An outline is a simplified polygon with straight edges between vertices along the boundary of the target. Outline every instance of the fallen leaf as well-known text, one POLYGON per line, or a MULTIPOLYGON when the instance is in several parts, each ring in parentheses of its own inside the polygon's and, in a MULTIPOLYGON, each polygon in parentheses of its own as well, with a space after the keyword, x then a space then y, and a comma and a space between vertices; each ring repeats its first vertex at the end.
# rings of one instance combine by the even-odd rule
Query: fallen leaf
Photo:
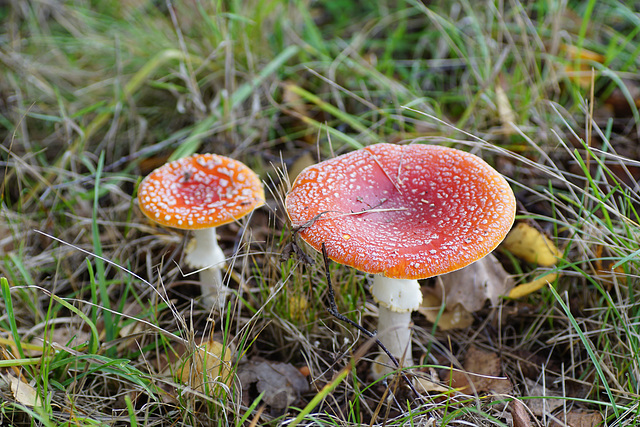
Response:
POLYGON ((513 399, 508 405, 508 407, 513 419, 513 427, 532 427, 531 421, 528 410, 522 402, 517 399, 513 399))
POLYGON ((563 395, 558 392, 546 388, 541 384, 525 378, 526 391, 523 399, 534 415, 541 417, 545 414, 549 414, 558 408, 563 406, 566 402, 563 395))
MULTIPOLYGON (((581 47, 565 44, 564 43, 561 47, 570 63, 565 66, 565 71, 570 79, 575 82, 580 86, 584 88, 589 88, 592 83, 591 71, 594 67, 592 62, 602 63, 606 60, 605 56, 581 47)), ((595 72, 596 76, 600 73, 596 68, 595 72)))
POLYGON ((509 379, 501 375, 501 364, 500 359, 496 353, 484 351, 472 345, 465 356, 464 371, 456 370, 449 371, 448 382, 451 386, 463 393, 474 393, 491 392, 501 394, 509 394, 512 390, 512 385, 509 379))
MULTIPOLYGON (((75 321, 69 318, 67 323, 55 325, 55 327, 48 330, 44 339, 41 337, 34 337, 31 342, 42 346, 46 341, 47 345, 52 345, 56 348, 61 348, 78 349, 89 344, 91 336, 90 332, 85 331, 75 325, 75 321)), ((33 355, 42 353, 39 350, 31 353, 33 355)))
POLYGON ((419 392, 429 392, 442 393, 449 392, 451 389, 442 385, 437 376, 437 374, 432 367, 428 372, 420 372, 421 376, 416 376, 414 379, 414 385, 419 392))
POLYGON ((306 298, 303 294, 297 293, 299 294, 291 294, 288 298, 288 305, 290 318, 295 321, 300 321, 305 318, 305 316, 308 306, 308 302, 306 298))
POLYGON ((605 100, 605 104, 609 110, 613 113, 616 118, 623 117, 629 117, 633 115, 633 106, 640 109, 640 85, 633 80, 623 78, 622 83, 624 90, 620 87, 616 87, 612 92, 610 96, 605 100))
POLYGON ((531 263, 536 263, 542 266, 554 266, 562 255, 556 247, 551 240, 541 233, 535 228, 521 221, 511 230, 503 242, 502 247, 510 252, 517 257, 531 263))
POLYGON ((434 287, 433 293, 442 300, 444 295, 447 308, 453 308, 459 304, 467 311, 472 313, 481 309, 488 299, 494 307, 498 304, 500 297, 506 295, 514 285, 513 280, 493 254, 489 254, 480 260, 462 269, 438 277, 443 285, 434 287))
POLYGON ((563 44, 562 48, 566 53, 569 59, 574 60, 578 59, 588 61, 603 63, 605 59, 606 59, 604 55, 594 52, 583 47, 577 48, 579 47, 573 45, 563 44))
POLYGON ((465 310, 459 303, 450 309, 446 308, 438 318, 440 310, 441 304, 440 298, 429 291, 423 289, 423 300, 417 311, 425 316, 430 323, 437 323, 437 327, 441 330, 459 329, 471 326, 474 320, 472 314, 465 310))
POLYGON ((603 418, 599 412, 591 411, 572 410, 565 413, 555 414, 548 427, 591 427, 602 426, 603 418))
POLYGON ((293 183, 298 175, 306 168, 317 163, 314 159, 312 155, 307 151, 302 155, 298 157, 288 169, 287 171, 290 183, 293 183))
POLYGON ((26 383, 11 375, 4 375, 5 379, 10 385, 11 390, 15 400, 19 403, 26 406, 32 407, 41 406, 41 402, 36 390, 30 385, 26 383))
POLYGON ((146 158, 140 159, 139 167, 143 176, 148 174, 159 167, 163 165, 169 161, 169 155, 162 155, 160 156, 153 156, 146 158))
POLYGON ((557 273, 551 273, 543 275, 537 278, 532 281, 519 285, 515 287, 509 292, 508 297, 513 298, 520 298, 524 296, 528 295, 555 281, 557 277, 557 273))
POLYGON ((132 319, 138 316, 142 313, 142 308, 140 304, 136 301, 126 303, 123 309, 122 314, 126 315, 125 323, 120 329, 118 335, 122 338, 130 336, 136 334, 145 330, 146 326, 143 322, 140 322, 132 319))
POLYGON ((502 127, 502 132, 506 135, 513 135, 516 131, 515 126, 516 116, 512 108, 504 88, 504 79, 501 75, 494 89, 495 91, 496 102, 498 113, 502 127))
POLYGON ((496 353, 482 350, 474 345, 471 345, 466 353, 464 365, 465 370, 479 374, 494 376, 500 375, 501 371, 501 364, 500 359, 496 353))
POLYGON ((297 113, 302 116, 309 116, 309 106, 302 97, 297 89, 299 88, 294 82, 289 80, 284 82, 282 86, 283 91, 282 94, 282 101, 284 105, 297 113))
POLYGON ((615 259, 609 250, 602 245, 597 245, 594 249, 594 254, 595 258, 594 261, 595 275, 601 282, 608 291, 614 286, 616 276, 625 276, 624 268, 620 266, 613 268, 617 261, 615 259), (614 258, 614 259, 605 259, 603 258, 614 258))
POLYGON ((230 363, 232 350, 221 343, 213 340, 202 345, 198 345, 193 353, 187 353, 180 358, 177 363, 177 368, 174 372, 176 379, 196 390, 204 390, 206 385, 211 390, 216 390, 216 385, 224 384, 229 386, 233 379, 230 367, 230 363))
MULTIPOLYGON (((302 128, 307 128, 310 121, 314 121, 313 117, 314 113, 312 103, 313 101, 309 100, 308 96, 305 96, 305 91, 293 81, 289 80, 282 83, 282 100, 281 109, 284 113, 293 118, 293 124, 302 128)), ((309 144, 314 144, 316 141, 316 136, 314 132, 305 132, 300 138, 309 144)))
POLYGON ((287 363, 264 361, 251 361, 239 366, 237 374, 242 385, 243 390, 247 391, 255 382, 258 393, 264 393, 263 402, 275 409, 284 409, 288 407, 298 399, 301 393, 308 391, 309 385, 307 379, 301 374, 299 370, 292 365, 287 363))

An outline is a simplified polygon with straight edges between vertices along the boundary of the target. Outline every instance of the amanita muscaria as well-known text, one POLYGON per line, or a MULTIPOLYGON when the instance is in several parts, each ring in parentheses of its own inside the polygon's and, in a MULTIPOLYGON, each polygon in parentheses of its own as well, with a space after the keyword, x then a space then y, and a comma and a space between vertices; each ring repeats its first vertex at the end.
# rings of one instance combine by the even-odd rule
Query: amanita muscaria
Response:
MULTIPOLYGON (((293 226, 298 227, 300 236, 319 252, 324 242, 329 259, 374 275, 371 293, 379 305, 378 331, 380 340, 397 359, 404 361, 404 366, 412 365, 410 330, 411 312, 419 307, 422 297, 418 280, 454 271, 477 261, 495 249, 513 225, 516 204, 513 192, 503 177, 479 157, 460 150, 439 146, 416 144, 407 145, 377 144, 333 158, 307 168, 297 177, 286 199, 286 209, 293 226)), ((374 372, 378 377, 386 370, 374 366, 374 372)))
POLYGON ((157 169, 143 179, 138 190, 138 197, 140 208, 147 217, 161 225, 193 231, 197 246, 185 256, 187 263, 195 268, 203 268, 200 273, 203 297, 205 303, 220 309, 224 306, 227 291, 223 285, 221 270, 224 266, 225 256, 218 244, 215 228, 239 219, 265 203, 264 187, 257 175, 243 163, 227 157, 213 154, 197 154, 168 163, 157 169))

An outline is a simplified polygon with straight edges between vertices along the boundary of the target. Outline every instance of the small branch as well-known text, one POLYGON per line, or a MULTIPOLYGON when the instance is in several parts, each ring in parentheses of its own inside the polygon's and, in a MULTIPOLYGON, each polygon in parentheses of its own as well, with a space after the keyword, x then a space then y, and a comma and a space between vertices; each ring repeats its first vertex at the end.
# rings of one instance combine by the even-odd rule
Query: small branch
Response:
POLYGON ((325 244, 322 242, 322 253, 325 266, 325 272, 329 295, 329 306, 327 309, 328 312, 339 320, 343 321, 356 328, 368 337, 374 340, 377 345, 389 358, 398 370, 399 373, 412 391, 421 400, 421 396, 417 391, 405 373, 400 369, 400 365, 398 361, 380 341, 375 334, 369 331, 364 327, 341 314, 338 310, 335 300, 335 296, 331 280, 329 268, 329 259, 327 255, 325 244))

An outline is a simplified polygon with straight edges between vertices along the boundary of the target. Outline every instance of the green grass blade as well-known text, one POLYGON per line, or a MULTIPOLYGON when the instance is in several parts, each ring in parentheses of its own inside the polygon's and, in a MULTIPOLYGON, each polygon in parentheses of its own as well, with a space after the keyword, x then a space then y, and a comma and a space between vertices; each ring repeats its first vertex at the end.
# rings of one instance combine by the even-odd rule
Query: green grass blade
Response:
POLYGON ((608 397, 612 405, 611 405, 616 417, 620 416, 619 410, 611 389, 608 384, 607 379, 601 366, 600 365, 600 360, 594 350, 593 345, 590 340, 586 337, 584 333, 578 324, 570 309, 562 299, 552 285, 547 288, 549 288, 556 300, 565 313, 574 330, 578 335, 593 364, 608 397))
POLYGON ((266 391, 262 391, 256 398, 247 409, 240 420, 236 423, 236 426, 239 427, 244 425, 248 418, 253 412, 259 403, 262 399, 266 391))
POLYGON ((88 325, 91 330, 93 340, 90 340, 89 353, 94 354, 98 354, 99 342, 99 336, 97 328, 95 324, 80 310, 62 298, 54 294, 49 294, 51 298, 63 306, 82 319, 88 325))
POLYGON ((134 409, 131 399, 129 395, 125 395, 125 402, 129 416, 130 424, 131 427, 136 427, 138 426, 136 413, 135 407, 134 409))
POLYGON ((42 357, 35 357, 33 358, 22 358, 18 359, 0 360, 0 368, 19 367, 30 365, 39 365, 42 361, 42 357))
MULTIPOLYGON (((261 70, 256 77, 240 86, 230 97, 231 108, 235 108, 247 99, 257 86, 263 83, 269 76, 277 71, 300 50, 297 46, 289 46, 261 70)), ((195 125, 189 135, 170 156, 169 161, 175 160, 195 153, 199 150, 199 147, 202 140, 209 135, 210 128, 215 125, 223 114, 222 105, 217 112, 211 115, 195 125)))
POLYGON ((21 342, 15 318, 15 313, 12 300, 10 288, 8 281, 5 277, 0 277, 0 285, 3 297, 5 304, 7 315, 8 320, 10 325, 11 333, 14 339, 14 343, 18 351, 20 358, 25 359, 25 354, 21 342))
POLYGON ((101 258, 103 256, 100 233, 98 225, 98 212, 100 208, 99 204, 100 184, 104 162, 104 152, 102 152, 99 158, 97 167, 95 173, 92 218, 92 234, 93 248, 95 255, 96 276, 95 280, 100 294, 100 305, 108 309, 103 311, 103 317, 106 336, 106 341, 111 342, 115 337, 115 327, 112 314, 110 313, 111 306, 105 273, 105 265, 101 258))
POLYGON ((303 410, 301 410, 297 417, 288 425, 292 427, 297 425, 303 421, 304 417, 310 414, 312 410, 322 402, 335 388, 339 386, 350 373, 352 369, 351 364, 347 364, 338 374, 333 381, 325 385, 312 399, 303 410))

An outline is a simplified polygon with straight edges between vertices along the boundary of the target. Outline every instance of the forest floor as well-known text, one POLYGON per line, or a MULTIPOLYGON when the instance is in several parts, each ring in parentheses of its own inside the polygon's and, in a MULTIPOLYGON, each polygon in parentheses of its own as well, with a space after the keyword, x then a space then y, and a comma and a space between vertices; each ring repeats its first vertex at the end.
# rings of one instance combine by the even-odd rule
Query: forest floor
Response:
MULTIPOLYGON (((630 2, 479 1, 233 0, 0 0, 0 425, 227 425, 620 426, 640 423, 640 195, 640 15, 630 2), (474 272, 461 275, 462 299, 446 300, 433 295, 440 279, 422 279, 426 305, 412 315, 414 366, 377 380, 370 372, 379 348, 361 330, 330 315, 324 258, 296 236, 283 205, 296 174, 309 165, 380 142, 443 145, 477 154, 504 176, 516 195, 517 212, 512 240, 522 244, 500 245, 493 253, 508 279, 481 278, 474 272), (141 179, 166 162, 196 153, 216 153, 242 161, 257 173, 265 187, 266 203, 248 216, 218 228, 219 243, 227 259, 224 280, 231 290, 227 306, 220 310, 203 303, 198 276, 184 261, 192 235, 185 231, 156 225, 141 213, 136 196, 141 179), (480 279, 489 291, 483 295, 472 285, 480 279)), ((370 294, 368 274, 329 261, 337 311, 369 331, 375 331, 378 309, 370 294)))

